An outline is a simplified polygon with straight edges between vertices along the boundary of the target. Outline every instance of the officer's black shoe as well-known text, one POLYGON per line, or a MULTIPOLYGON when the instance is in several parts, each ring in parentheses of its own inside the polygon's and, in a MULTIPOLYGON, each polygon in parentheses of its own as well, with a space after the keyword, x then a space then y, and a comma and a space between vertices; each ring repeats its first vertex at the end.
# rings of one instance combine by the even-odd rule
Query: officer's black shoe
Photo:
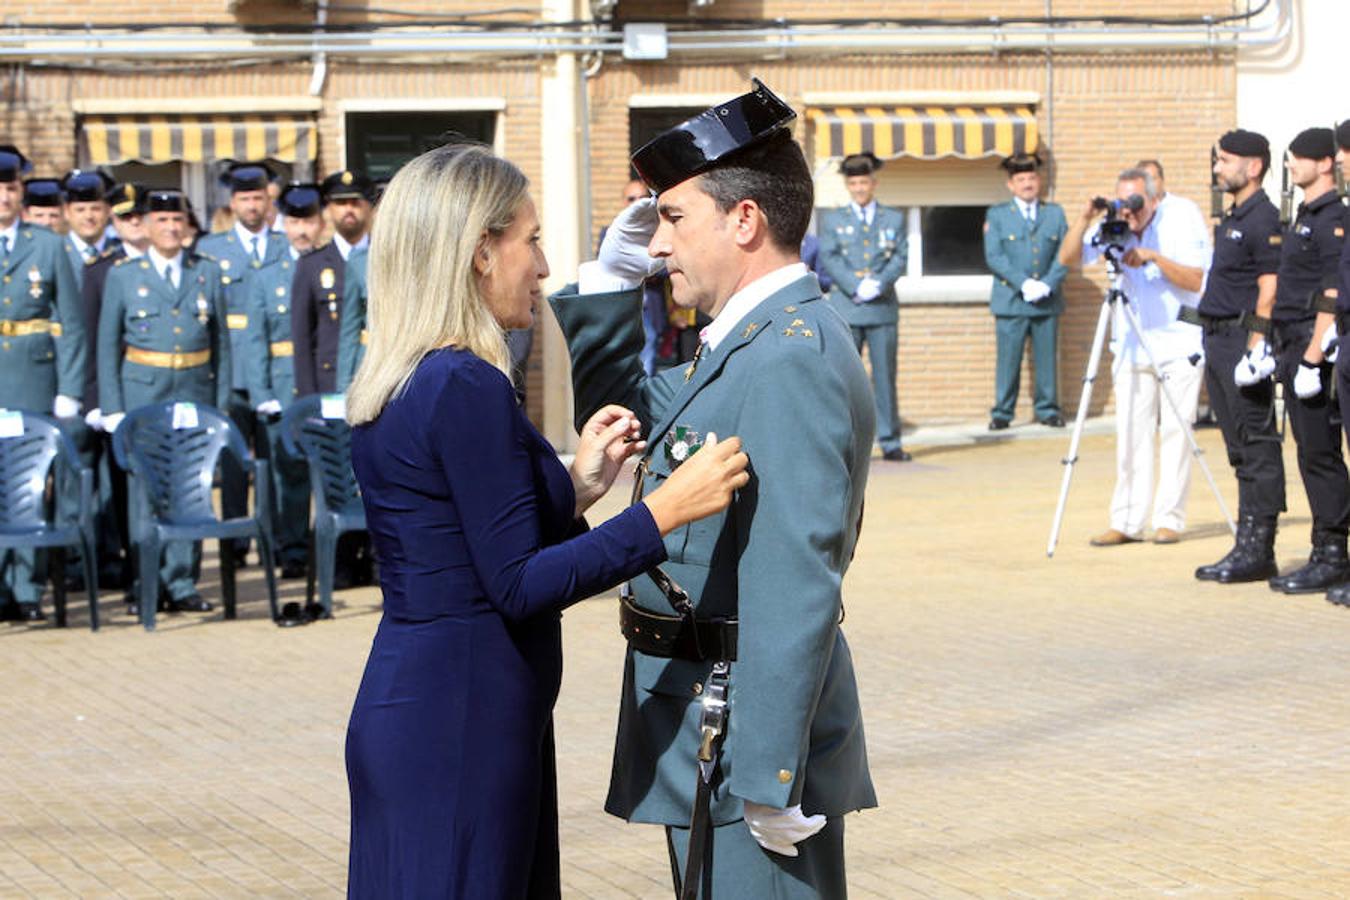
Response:
POLYGON ((1350 607, 1350 581, 1333 587, 1327 592, 1326 599, 1331 603, 1342 606, 1350 607))
POLYGON ((37 603, 18 603, 18 620, 31 623, 45 621, 46 617, 37 603))
POLYGON ((209 612, 214 609, 213 605, 207 601, 198 593, 195 592, 184 597, 171 600, 169 606, 171 612, 209 612))
POLYGON ((1347 556, 1346 539, 1342 537, 1322 540, 1314 546, 1307 564, 1291 572, 1270 578, 1269 583, 1272 590, 1290 594, 1321 592, 1339 584, 1350 581, 1350 560, 1347 556))
POLYGON ((991 418, 988 427, 988 431, 998 431, 1008 429, 1011 423, 1008 420, 996 418, 991 418))
POLYGON ((888 461, 905 462, 912 461, 913 457, 909 452, 901 448, 896 448, 884 451, 883 458, 888 461))
POLYGON ((1043 418, 1039 419, 1040 424, 1054 428, 1062 428, 1066 425, 1065 421, 1061 415, 1057 413, 1053 413, 1043 418))
POLYGON ((1279 571, 1274 558, 1274 545, 1276 526, 1274 521, 1261 521, 1249 516, 1239 520, 1235 545, 1225 557, 1213 564, 1199 567, 1195 572, 1195 577, 1200 580, 1209 580, 1224 584, 1252 582, 1266 580, 1279 571))

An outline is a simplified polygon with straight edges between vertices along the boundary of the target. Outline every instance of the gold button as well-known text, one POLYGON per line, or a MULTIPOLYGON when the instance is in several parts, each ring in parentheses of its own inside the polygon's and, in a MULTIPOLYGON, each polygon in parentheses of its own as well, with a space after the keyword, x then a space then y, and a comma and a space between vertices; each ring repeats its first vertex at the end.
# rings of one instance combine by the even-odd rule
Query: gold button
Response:
POLYGON ((174 349, 174 352, 180 352, 181 350, 181 346, 176 344, 173 349, 174 349))
POLYGON ((5 341, 2 343, 0 343, 0 349, 6 350, 6 351, 10 349, 10 341, 5 341))
POLYGON ((222 282, 225 286, 231 284, 231 278, 228 276, 222 276, 222 282))
POLYGON ((176 308, 171 310, 171 315, 175 316, 176 317, 180 315, 180 310, 176 308))
POLYGON ((10 298, 6 297, 3 301, 4 305, 11 305, 11 301, 12 302, 10 298))
POLYGON ((175 326, 173 329, 173 333, 177 334, 181 334, 183 329, 179 326, 175 326))
POLYGON ((10 283, 11 281, 11 276, 6 274, 3 278, 3 282, 6 283, 10 283))
POLYGON ((693 694, 697 695, 702 693, 703 687, 702 683, 697 681, 693 683, 691 689, 693 694))
POLYGON ((778 780, 782 783, 788 783, 792 778, 792 773, 785 769, 781 769, 778 773, 778 780))

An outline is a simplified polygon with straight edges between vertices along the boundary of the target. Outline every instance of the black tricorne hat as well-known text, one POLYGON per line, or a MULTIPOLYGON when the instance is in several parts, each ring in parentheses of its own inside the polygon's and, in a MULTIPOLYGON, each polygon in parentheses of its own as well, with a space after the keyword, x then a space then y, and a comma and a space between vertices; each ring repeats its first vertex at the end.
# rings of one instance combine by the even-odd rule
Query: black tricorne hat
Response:
POLYGON ((796 118, 796 113, 758 79, 752 79, 753 91, 712 107, 659 135, 634 153, 631 162, 639 177, 658 194, 710 169, 736 152, 762 143, 796 118))
POLYGON ((840 171, 846 177, 866 176, 871 175, 883 167, 883 161, 870 151, 845 156, 840 165, 840 171))
POLYGON ((153 189, 146 194, 144 200, 144 212, 177 212, 188 213, 190 208, 186 197, 181 191, 170 189, 153 189))
POLYGON ((278 207, 282 214, 288 217, 305 218, 319 214, 323 205, 321 189, 316 183, 293 183, 283 189, 278 198, 278 207))
POLYGON ((323 198, 325 202, 336 199, 351 198, 361 198, 369 201, 373 200, 374 194, 373 184, 368 177, 361 173, 351 170, 344 169, 333 173, 324 179, 321 186, 323 198))
POLYGON ((1009 176, 1026 172, 1037 172, 1043 164, 1039 156, 1034 154, 1018 153, 1005 158, 1000 164, 1009 176))
POLYGON ((0 182, 14 182, 20 180, 21 176, 27 174, 33 170, 33 164, 14 145, 0 145, 0 182))
POLYGON ((221 183, 229 189, 231 194, 239 192, 265 190, 272 179, 272 173, 266 166, 260 163, 245 162, 232 164, 221 176, 221 183))
POLYGON ((77 169, 66 173, 61 183, 67 202, 91 202, 107 199, 108 192, 114 187, 114 181, 102 171, 77 169))
POLYGON ((33 178, 23 181, 24 188, 22 205, 26 207, 59 207, 62 202, 62 193, 60 180, 52 178, 33 178))

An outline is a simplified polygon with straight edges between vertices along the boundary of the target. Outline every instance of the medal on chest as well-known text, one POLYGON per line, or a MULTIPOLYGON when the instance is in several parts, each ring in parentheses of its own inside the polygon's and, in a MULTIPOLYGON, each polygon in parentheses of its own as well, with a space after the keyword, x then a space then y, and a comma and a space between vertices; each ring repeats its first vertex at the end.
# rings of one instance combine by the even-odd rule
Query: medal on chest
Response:
POLYGON ((207 324, 209 316, 209 306, 203 293, 198 293, 196 301, 198 323, 204 326, 207 324))
POLYGON ((665 456, 672 469, 676 468, 703 447, 703 439, 700 433, 684 425, 675 425, 665 436, 663 440, 663 448, 665 456))

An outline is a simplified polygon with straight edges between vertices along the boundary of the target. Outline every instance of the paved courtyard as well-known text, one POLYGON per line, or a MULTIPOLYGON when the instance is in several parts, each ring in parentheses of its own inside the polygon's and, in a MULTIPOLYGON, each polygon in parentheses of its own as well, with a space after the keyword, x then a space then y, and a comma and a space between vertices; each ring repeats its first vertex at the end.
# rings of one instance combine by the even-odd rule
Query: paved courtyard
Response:
MULTIPOLYGON (((1086 538, 1105 527, 1114 451, 1109 436, 1086 437, 1059 552, 1052 561, 1044 553, 1067 436, 1033 427, 1030 438, 976 446, 916 446, 914 464, 874 464, 863 538, 846 586, 847 634, 857 663, 872 767, 882 807, 847 819, 851 894, 855 897, 1350 897, 1350 613, 1315 597, 1284 597, 1260 585, 1224 587, 1194 582, 1191 570, 1229 547, 1217 505, 1198 472, 1192 487, 1192 528, 1180 545, 1090 549, 1086 538)), ((344 892, 348 812, 342 752, 346 719, 379 614, 376 589, 343 592, 336 621, 285 631, 269 623, 256 567, 246 570, 240 621, 222 622, 219 614, 167 616, 153 635, 134 626, 112 594, 104 600, 105 629, 92 635, 81 603, 69 629, 0 625, 0 897, 329 897, 344 892)), ((558 711, 564 896, 668 898, 668 863, 658 830, 626 824, 602 814, 622 657, 613 597, 582 602, 566 614, 567 670, 558 711)), ((1281 563, 1292 565, 1308 552, 1307 508, 1288 446, 1290 508, 1278 541, 1281 563)), ((1215 430, 1199 434, 1231 505, 1236 495, 1215 430)), ((286 600, 304 591, 301 582, 283 582, 286 600)), ((802 502, 811 503, 813 485, 802 474, 802 502)), ((207 567, 206 594, 214 597, 215 569, 207 567)))

